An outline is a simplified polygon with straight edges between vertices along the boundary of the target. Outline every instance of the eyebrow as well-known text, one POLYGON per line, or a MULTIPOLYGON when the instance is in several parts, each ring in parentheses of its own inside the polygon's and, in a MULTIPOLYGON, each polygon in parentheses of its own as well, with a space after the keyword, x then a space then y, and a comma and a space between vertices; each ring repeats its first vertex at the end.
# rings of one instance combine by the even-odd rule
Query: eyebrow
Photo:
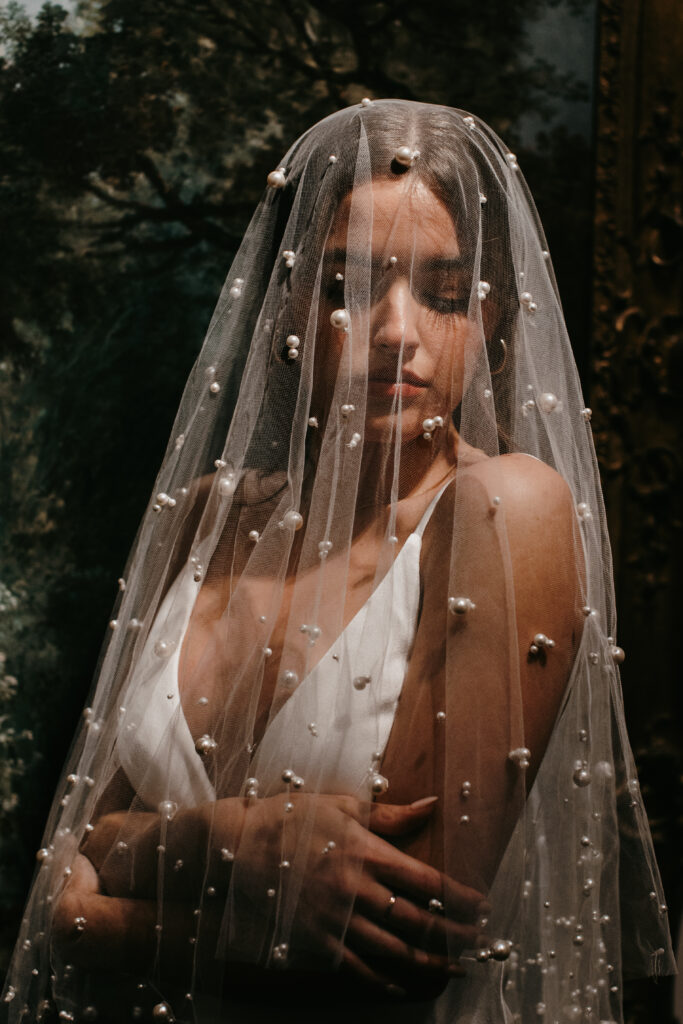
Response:
MULTIPOLYGON (((468 264, 463 256, 433 256, 421 261, 420 269, 430 272, 437 271, 451 271, 456 272, 468 269, 468 264)), ((325 251, 325 258, 331 262, 341 262, 361 264, 368 261, 352 254, 350 255, 344 247, 336 247, 325 251)), ((380 259, 374 259, 372 263, 379 263, 380 259)))

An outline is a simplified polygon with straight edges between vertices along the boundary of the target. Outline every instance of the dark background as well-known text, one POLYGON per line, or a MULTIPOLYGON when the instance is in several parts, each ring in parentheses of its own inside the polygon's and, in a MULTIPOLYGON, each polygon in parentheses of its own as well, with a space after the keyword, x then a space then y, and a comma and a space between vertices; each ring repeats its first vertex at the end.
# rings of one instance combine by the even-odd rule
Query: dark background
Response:
MULTIPOLYGON (((0 970, 6 965, 57 775, 87 693, 124 562, 158 468, 182 389, 233 254, 266 180, 289 143, 316 120, 363 97, 405 97, 470 109, 490 123, 517 154, 546 228, 570 332, 594 423, 614 547, 627 715, 673 917, 680 906, 682 792, 680 657, 681 504, 680 500, 681 286, 680 71, 683 9, 670 0, 499 0, 495 2, 371 0, 92 0, 69 7, 3 4, 0 11, 0 466, 0 970)), ((645 1024, 670 1021, 670 984, 636 986, 628 994, 628 1020, 645 1024)))

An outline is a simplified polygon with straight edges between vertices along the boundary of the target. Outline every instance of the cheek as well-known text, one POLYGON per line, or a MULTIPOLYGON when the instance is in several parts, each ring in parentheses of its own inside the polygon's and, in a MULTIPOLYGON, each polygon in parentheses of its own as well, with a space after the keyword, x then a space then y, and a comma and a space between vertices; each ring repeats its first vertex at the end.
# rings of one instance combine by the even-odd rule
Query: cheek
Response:
POLYGON ((428 345, 432 353, 434 372, 434 381, 440 393, 445 397, 455 397, 457 403, 461 397, 466 366, 477 350, 479 330, 477 325, 463 317, 453 322, 444 322, 433 324, 426 329, 428 345))

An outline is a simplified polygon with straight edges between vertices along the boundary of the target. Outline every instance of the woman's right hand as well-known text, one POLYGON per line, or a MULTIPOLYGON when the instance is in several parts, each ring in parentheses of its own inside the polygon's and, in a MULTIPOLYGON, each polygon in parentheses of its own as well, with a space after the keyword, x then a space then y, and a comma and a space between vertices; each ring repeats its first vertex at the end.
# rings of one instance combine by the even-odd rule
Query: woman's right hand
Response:
MULTIPOLYGON (((442 988, 448 978, 463 972, 456 959, 462 949, 478 945, 477 917, 488 909, 480 893, 452 880, 430 866, 397 850, 388 840, 425 826, 435 801, 429 799, 406 805, 363 803, 349 796, 292 793, 247 801, 232 797, 177 813, 164 835, 164 946, 173 961, 177 935, 179 953, 186 951, 200 889, 202 948, 232 961, 263 964, 270 944, 281 945, 272 934, 276 907, 288 898, 288 884, 301 879, 286 957, 290 968, 328 969, 337 965, 342 972, 375 987, 424 991, 442 988), (224 921, 225 897, 231 884, 230 917, 224 921), (169 870, 183 860, 182 871, 169 870)), ((99 820, 82 850, 97 869, 98 887, 85 889, 72 879, 68 904, 79 898, 88 902, 88 926, 83 935, 75 935, 74 959, 90 960, 99 953, 116 962, 117 931, 129 937, 120 947, 136 948, 135 960, 143 960, 148 936, 154 937, 160 833, 160 815, 147 812, 116 812, 99 820), (125 835, 126 855, 116 852, 125 835)))
MULTIPOLYGON (((423 987, 429 981, 441 988, 446 979, 463 972, 456 960, 462 949, 476 947, 480 937, 476 919, 488 909, 481 893, 454 881, 432 867, 399 851, 385 838, 405 834, 425 824, 434 805, 429 799, 408 805, 363 803, 349 796, 292 794, 252 800, 247 806, 231 880, 234 900, 228 943, 231 957, 253 959, 275 917, 275 906, 286 919, 288 902, 296 885, 296 906, 285 943, 276 932, 271 939, 279 957, 294 966, 337 964, 345 971, 375 986, 423 987)), ((214 806, 212 847, 221 845, 221 801, 214 806)))

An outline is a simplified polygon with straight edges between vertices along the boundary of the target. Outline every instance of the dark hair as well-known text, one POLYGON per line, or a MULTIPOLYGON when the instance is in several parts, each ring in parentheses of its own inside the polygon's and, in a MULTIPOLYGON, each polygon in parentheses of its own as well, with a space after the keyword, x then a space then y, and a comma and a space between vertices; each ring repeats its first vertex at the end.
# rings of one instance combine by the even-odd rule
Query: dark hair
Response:
MULTIPOLYGON (((366 179, 391 178, 407 172, 416 177, 438 197, 450 213, 462 251, 479 252, 478 275, 491 284, 491 296, 481 307, 501 448, 506 449, 512 413, 509 387, 514 368, 514 337, 519 308, 508 222, 505 159, 500 143, 485 125, 456 110, 433 105, 384 100, 358 106, 354 114, 344 110, 330 116, 305 133, 294 145, 283 162, 287 174, 284 188, 270 189, 265 201, 277 204, 271 262, 279 285, 277 310, 273 317, 272 357, 275 363, 287 362, 283 339, 307 318, 311 283, 315 278, 326 233, 343 198, 358 185, 363 150, 367 152, 366 179), (409 168, 395 161, 396 150, 405 144, 420 153, 409 168), (296 267, 290 272, 280 254, 288 248, 296 251, 296 267)), ((269 386, 279 393, 277 404, 281 409, 289 404, 281 390, 296 394, 297 368, 289 366, 285 381, 274 373, 269 386)), ((456 425, 460 414, 458 408, 453 412, 456 425)))

